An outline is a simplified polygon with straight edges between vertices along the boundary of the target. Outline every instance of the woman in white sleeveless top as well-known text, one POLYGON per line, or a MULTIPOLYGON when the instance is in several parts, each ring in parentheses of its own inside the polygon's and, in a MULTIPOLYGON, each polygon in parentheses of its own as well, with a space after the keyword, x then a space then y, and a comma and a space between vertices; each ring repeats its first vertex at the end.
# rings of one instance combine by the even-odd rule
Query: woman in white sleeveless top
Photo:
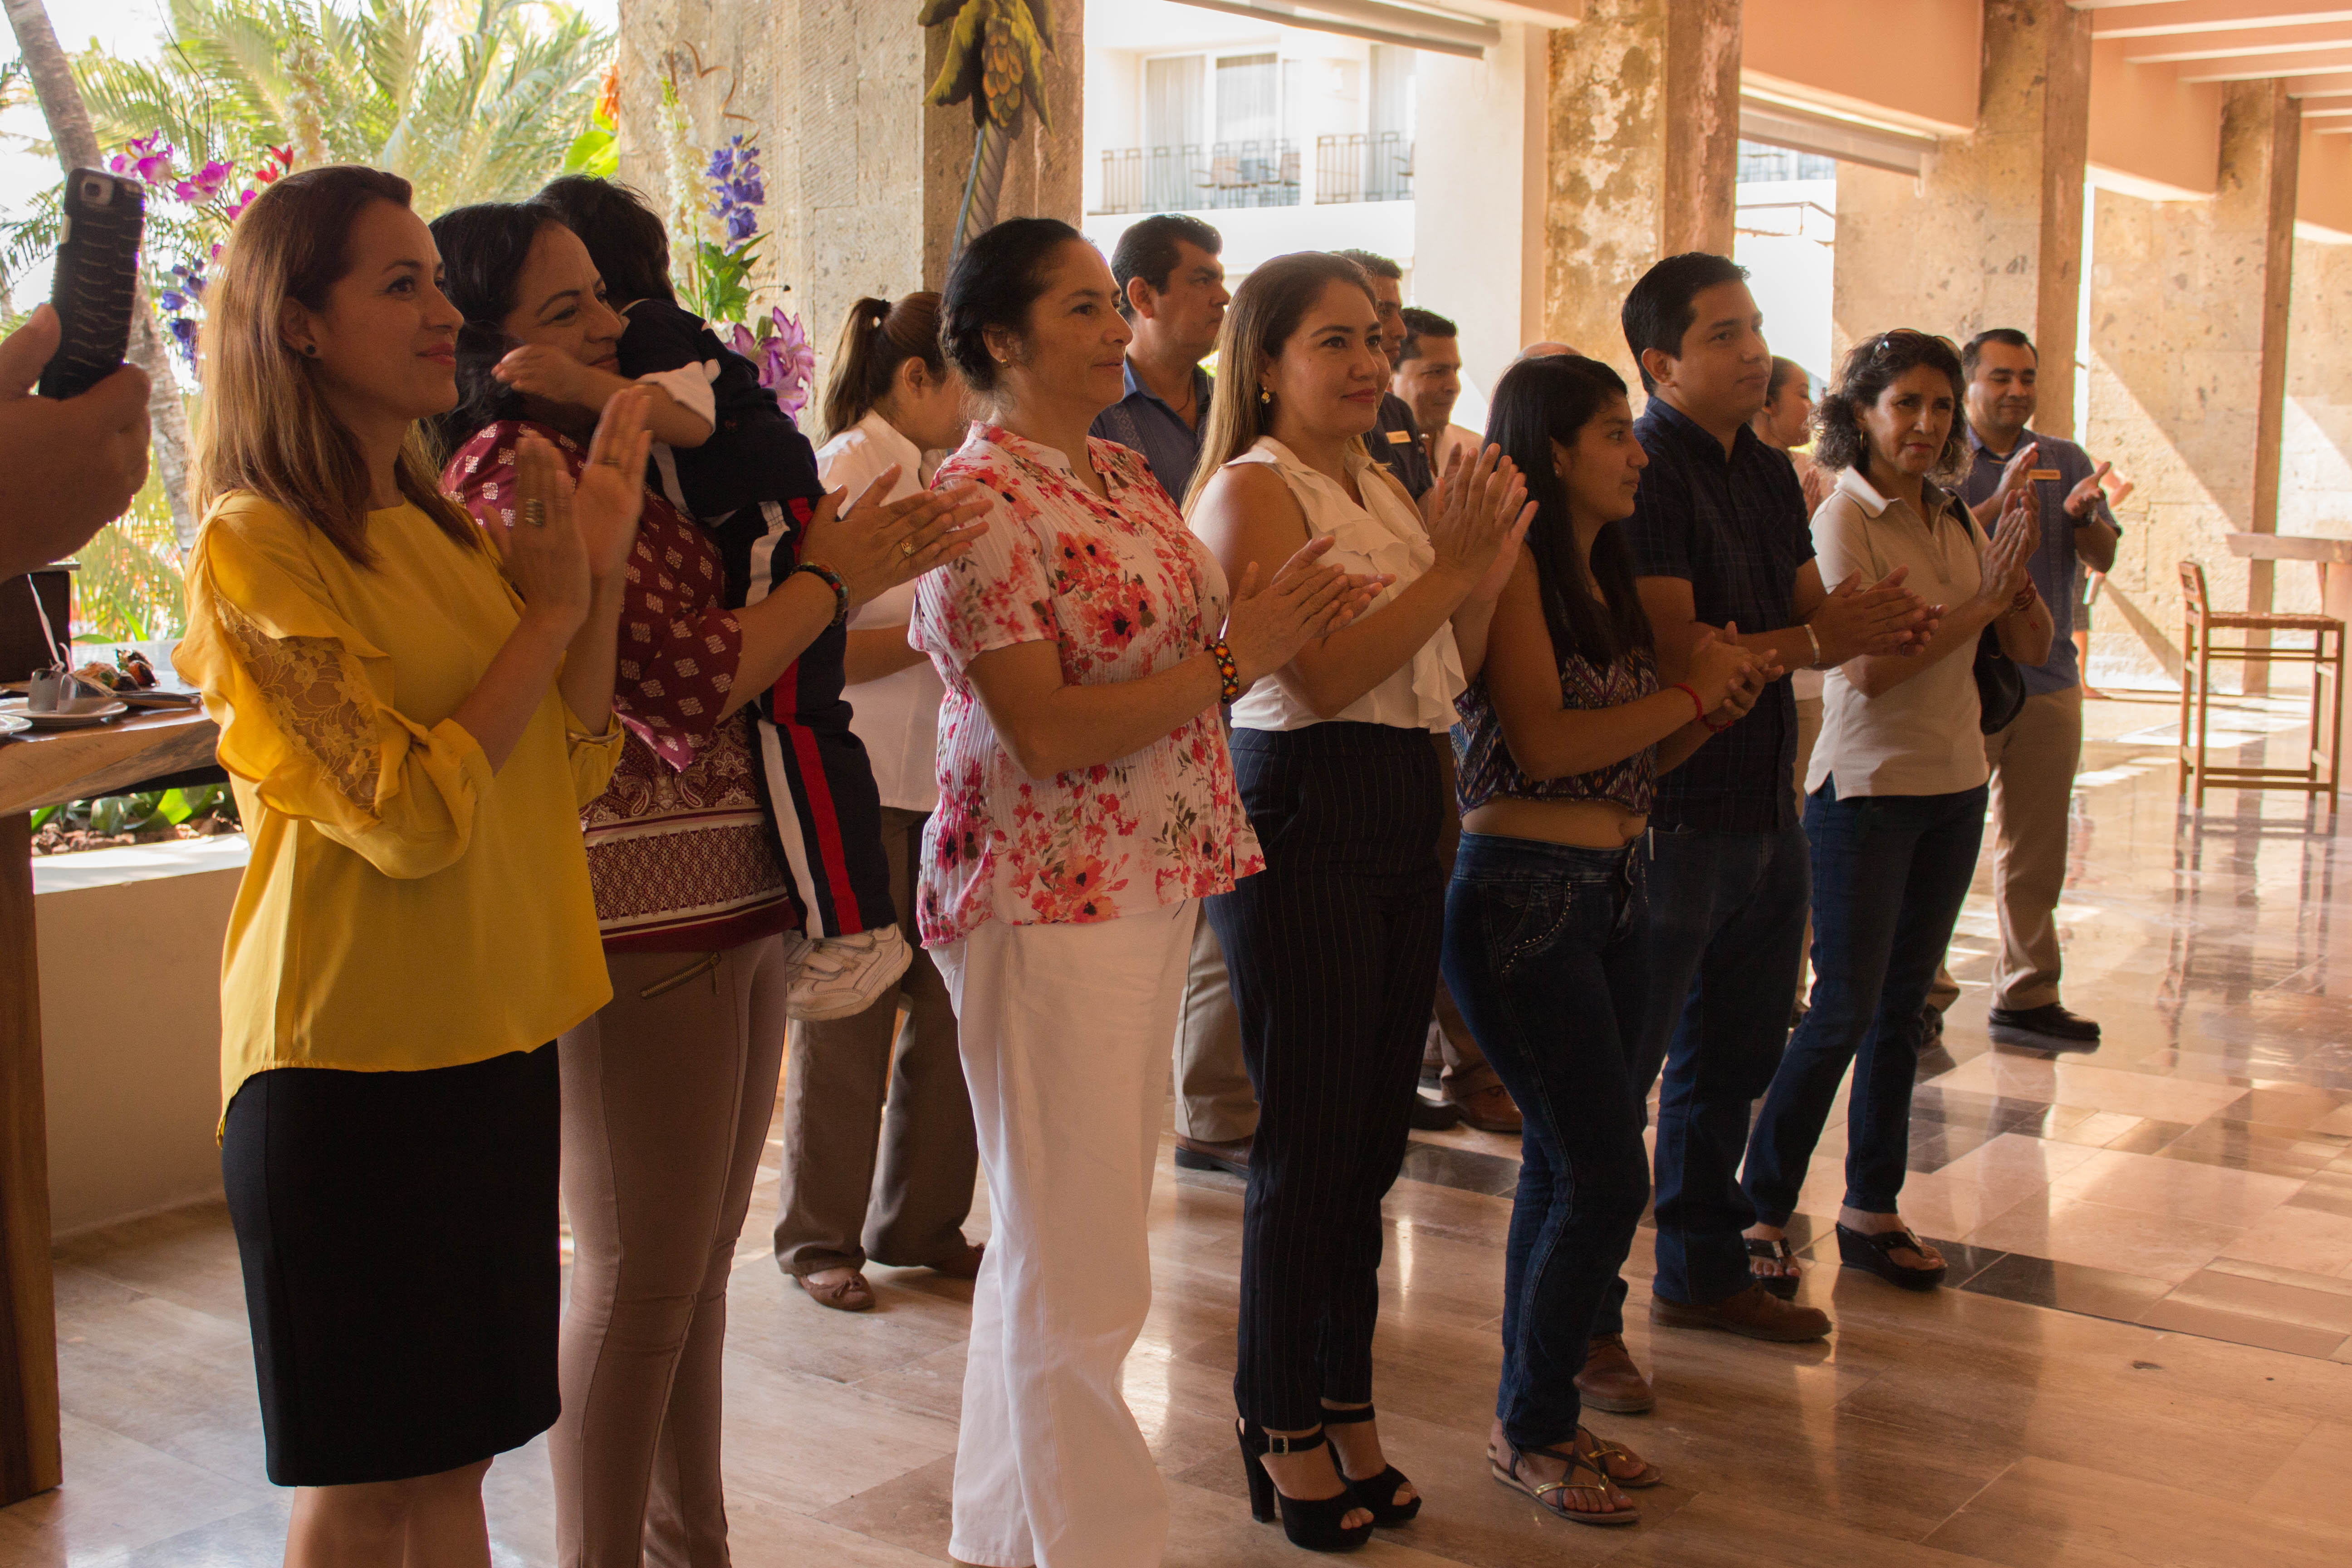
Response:
POLYGON ((1233 705, 1234 766, 1267 868, 1206 904, 1227 961, 1262 1113, 1250 1163, 1235 1394, 1254 1512, 1265 1521, 1279 1508, 1294 1543, 1340 1551, 1418 1512, 1419 1496, 1384 1459, 1372 1421, 1370 1346, 1377 1310, 1381 1199, 1400 1168, 1436 974, 1444 917, 1438 829, 1452 808, 1430 735, 1451 730, 1454 699, 1481 663, 1506 546, 1524 526, 1525 484, 1491 451, 1433 493, 1429 522, 1364 447, 1389 377, 1375 300, 1360 268, 1344 258, 1306 253, 1267 262, 1240 286, 1228 316, 1189 521, 1232 575, 1328 536, 1330 562, 1388 580, 1370 609, 1241 695, 1233 705))

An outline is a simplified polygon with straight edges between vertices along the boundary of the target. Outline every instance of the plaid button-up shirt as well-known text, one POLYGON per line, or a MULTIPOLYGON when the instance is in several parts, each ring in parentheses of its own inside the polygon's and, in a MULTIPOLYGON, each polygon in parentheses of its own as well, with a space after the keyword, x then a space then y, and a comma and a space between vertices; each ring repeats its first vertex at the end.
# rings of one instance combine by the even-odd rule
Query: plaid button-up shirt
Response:
MULTIPOLYGON (((1727 459, 1720 442, 1660 396, 1653 396, 1633 428, 1651 462, 1642 477, 1633 515, 1622 523, 1639 576, 1676 577, 1690 583, 1696 619, 1716 626, 1736 622, 1741 634, 1777 630, 1793 624, 1790 607, 1796 574, 1814 554, 1801 489, 1790 459, 1741 426, 1727 459)), ((1793 773, 1796 739, 1795 708, 1789 683, 1772 682, 1748 717, 1708 741, 1688 761, 1659 779, 1654 820, 1659 826, 1735 832, 1779 832, 1799 820, 1793 773)))

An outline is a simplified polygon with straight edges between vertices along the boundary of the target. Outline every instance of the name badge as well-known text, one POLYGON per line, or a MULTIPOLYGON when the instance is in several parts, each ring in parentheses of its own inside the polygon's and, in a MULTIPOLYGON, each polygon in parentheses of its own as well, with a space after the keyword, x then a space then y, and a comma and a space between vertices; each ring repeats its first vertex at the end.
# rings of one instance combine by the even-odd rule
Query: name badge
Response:
POLYGON ((1386 437, 1389 444, 1400 446, 1411 444, 1412 438, 1409 433, 1403 430, 1393 430, 1387 433, 1386 437))
POLYGON ((2029 471, 2027 478, 2030 481, 2058 481, 2063 479, 2063 472, 2053 468, 2036 468, 2029 471))

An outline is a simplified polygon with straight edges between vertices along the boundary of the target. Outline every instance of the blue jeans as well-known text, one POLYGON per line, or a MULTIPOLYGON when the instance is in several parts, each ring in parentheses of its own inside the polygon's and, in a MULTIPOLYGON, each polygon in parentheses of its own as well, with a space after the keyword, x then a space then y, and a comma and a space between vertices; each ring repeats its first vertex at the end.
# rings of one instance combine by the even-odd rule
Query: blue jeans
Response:
MULTIPOLYGON (((1655 830, 1648 873, 1651 904, 1651 989, 1634 1089, 1640 1101, 1664 1065, 1656 1145, 1656 1296, 1677 1304, 1712 1304, 1738 1293, 1751 1284, 1742 1233, 1756 1218, 1738 1177, 1754 1100, 1763 1094, 1780 1063, 1796 994, 1808 886, 1808 849, 1804 829, 1792 822, 1784 831, 1764 833, 1655 830)), ((1601 1332, 1620 1331, 1624 1287, 1619 1283, 1601 1332)))
POLYGON ((1503 1366, 1496 1410, 1511 1440, 1522 1447, 1566 1442, 1576 1433, 1581 1403, 1574 1381, 1636 1232, 1649 1184, 1632 1061, 1646 994, 1644 902, 1639 846, 1605 851, 1465 832, 1447 894, 1444 975, 1482 1049, 1523 1113, 1522 1164, 1507 1239, 1503 1366))
POLYGON ((1845 1205, 1866 1213, 1895 1214, 1906 1174, 1911 1097, 1916 1075, 1917 1022, 1977 866, 1989 794, 1984 786, 1938 795, 1837 796, 1832 780, 1809 797, 1805 826, 1812 846, 1815 980, 1809 1011, 1790 1040, 1749 1140, 1745 1181, 1759 1220, 1783 1226, 1794 1212, 1813 1150, 1849 1064, 1854 1067, 1848 1117, 1845 1205))

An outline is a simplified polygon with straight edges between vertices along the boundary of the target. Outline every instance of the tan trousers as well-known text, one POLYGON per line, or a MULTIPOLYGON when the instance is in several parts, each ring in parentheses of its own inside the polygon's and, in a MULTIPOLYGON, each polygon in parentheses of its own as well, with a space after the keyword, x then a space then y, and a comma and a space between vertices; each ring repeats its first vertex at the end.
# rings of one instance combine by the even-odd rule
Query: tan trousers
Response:
MULTIPOLYGON (((1433 1001, 1433 1015, 1423 1062, 1423 1076, 1435 1069, 1446 1099, 1458 1100, 1500 1084, 1499 1079, 1489 1066, 1440 974, 1433 1001)), ((1450 879, 1462 834, 1458 809, 1457 773, 1450 734, 1433 732, 1448 808, 1442 814, 1438 854, 1444 873, 1450 879)))
POLYGON ((1223 1144, 1254 1136, 1258 1120, 1257 1100, 1244 1060, 1238 1018, 1219 941, 1204 914, 1196 918, 1174 1047, 1175 1130, 1181 1137, 1223 1144))
POLYGON ((715 953, 609 954, 614 1001, 560 1040, 562 1188, 576 1249, 558 1351, 562 1412, 550 1437, 559 1561, 566 1568, 638 1568, 643 1562, 719 1568, 729 1561, 720 1463, 721 1366, 730 1271, 772 1112, 784 1033, 787 968, 779 938, 770 937, 715 953))
POLYGON ((2062 691, 2029 696, 2017 721, 1985 742, 1991 775, 1990 809, 1995 834, 1996 898, 2002 947, 1993 978, 1992 1006, 2024 1011, 2059 1001, 2062 956, 2054 915, 2066 878, 2069 818, 2083 737, 2083 693, 2080 686, 2062 691))
MULTIPOLYGON (((1794 780, 1801 817, 1810 763, 1823 723, 1823 700, 1820 698, 1794 699, 1797 728, 1794 780)), ((1810 995, 1811 921, 1809 902, 1801 952, 1799 997, 1810 995)))
MULTIPOLYGON (((898 987, 864 1013, 846 1019, 791 1025, 791 1065, 785 1076, 778 1218, 772 1234, 779 1268, 798 1277, 834 1267, 923 1266, 955 1258, 968 1245, 961 1228, 971 1209, 979 1163, 972 1116, 960 1058, 954 1008, 931 955, 919 948, 898 987)), ((925 814, 885 807, 880 816, 894 900, 904 920, 912 915, 925 814)))
MULTIPOLYGON (((2002 949, 1995 965, 1990 1005, 2017 1012, 2058 1002, 2063 957, 2053 916, 2064 885, 2072 794, 2081 752, 2084 696, 2080 686, 2063 691, 2029 696, 2017 721, 1985 742, 1991 775, 1990 813, 1994 830, 1996 899, 2002 949)), ((1928 1005, 1946 1011, 1960 993, 1947 966, 1940 966, 1928 995, 1928 1005)))

